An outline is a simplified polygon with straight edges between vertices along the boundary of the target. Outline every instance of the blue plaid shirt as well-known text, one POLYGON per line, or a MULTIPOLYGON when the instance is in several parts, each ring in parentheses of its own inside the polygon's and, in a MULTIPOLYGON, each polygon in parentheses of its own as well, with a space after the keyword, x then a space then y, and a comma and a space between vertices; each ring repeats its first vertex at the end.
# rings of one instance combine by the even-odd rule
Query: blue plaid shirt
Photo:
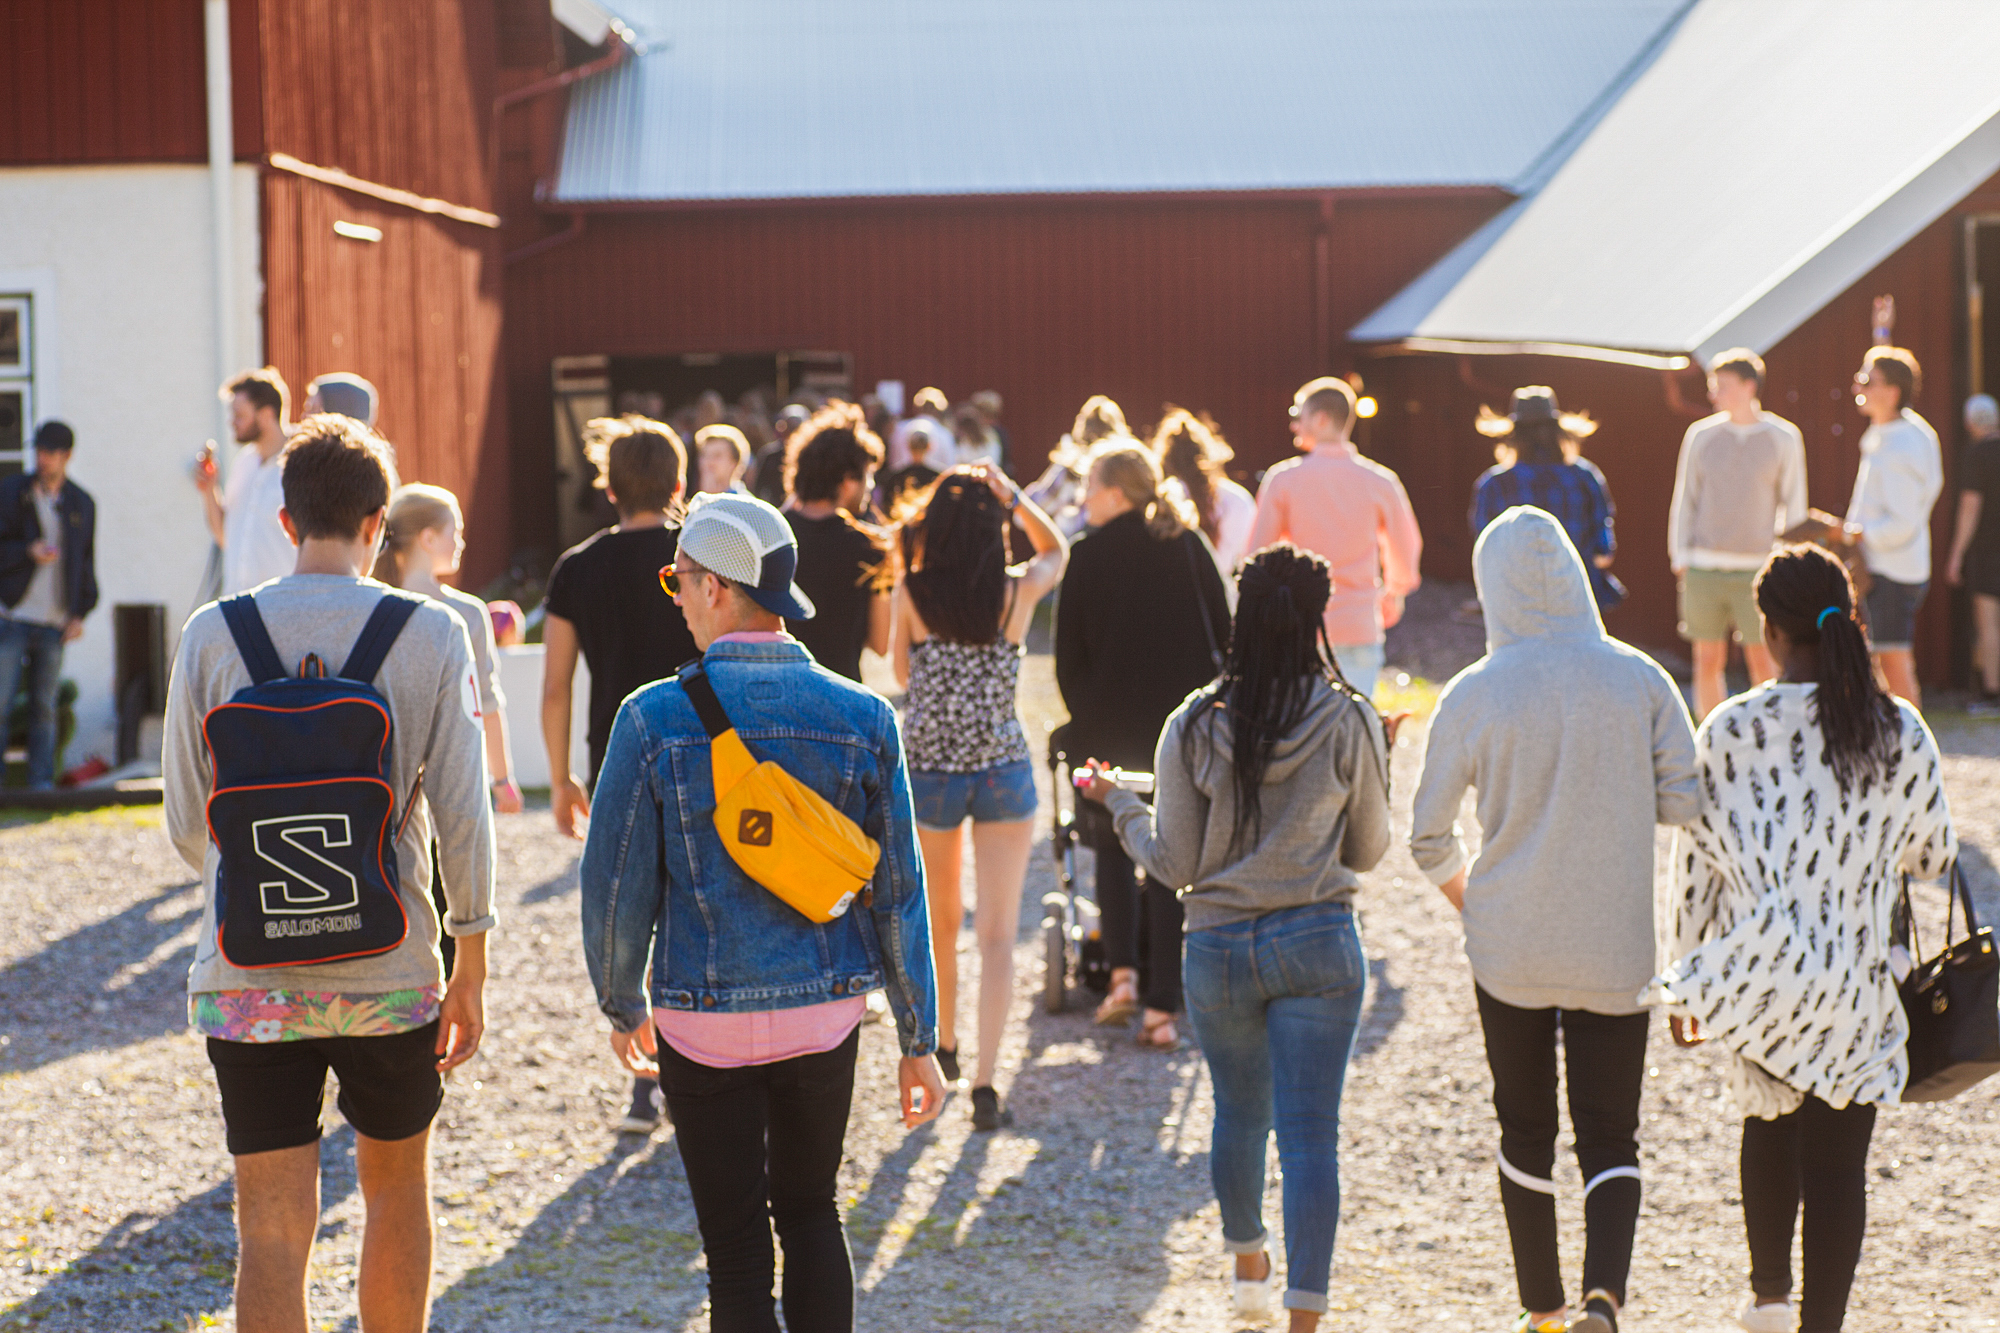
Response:
POLYGON ((1521 463, 1488 469, 1476 482, 1470 521, 1475 538, 1507 508, 1523 504, 1539 508, 1556 517, 1582 557, 1600 606, 1609 609, 1625 596, 1622 586, 1594 563, 1596 557, 1615 554, 1615 509, 1602 472, 1586 458, 1567 464, 1521 463))

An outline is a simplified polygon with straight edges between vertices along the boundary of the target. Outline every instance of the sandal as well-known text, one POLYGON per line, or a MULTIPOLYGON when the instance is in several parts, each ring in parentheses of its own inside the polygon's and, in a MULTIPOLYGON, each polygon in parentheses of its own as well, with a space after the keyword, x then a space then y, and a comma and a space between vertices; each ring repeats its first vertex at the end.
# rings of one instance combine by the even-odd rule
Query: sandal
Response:
POLYGON ((1182 1044, 1178 1034, 1175 1014, 1148 1014, 1142 1021, 1141 1029, 1136 1038, 1138 1044, 1147 1048, 1165 1051, 1175 1051, 1180 1049, 1182 1044), (1161 1036, 1163 1030, 1172 1035, 1161 1036))
POLYGON ((1097 1025, 1110 1026, 1129 1024, 1130 1020, 1140 1011, 1135 978, 1128 977, 1124 979, 1114 979, 1108 993, 1095 1012, 1094 1021, 1097 1025))

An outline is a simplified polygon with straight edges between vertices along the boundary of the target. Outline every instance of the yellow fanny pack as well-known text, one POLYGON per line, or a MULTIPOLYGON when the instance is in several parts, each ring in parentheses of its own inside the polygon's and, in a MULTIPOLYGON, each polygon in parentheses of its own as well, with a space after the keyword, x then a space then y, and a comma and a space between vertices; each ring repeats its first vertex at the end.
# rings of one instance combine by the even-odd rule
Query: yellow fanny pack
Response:
POLYGON ((716 798, 715 827, 727 852, 743 872, 813 922, 824 923, 840 918, 871 881, 880 857, 880 845, 825 798, 772 761, 756 761, 738 735, 703 671, 684 668, 678 678, 710 737, 713 784, 716 798))

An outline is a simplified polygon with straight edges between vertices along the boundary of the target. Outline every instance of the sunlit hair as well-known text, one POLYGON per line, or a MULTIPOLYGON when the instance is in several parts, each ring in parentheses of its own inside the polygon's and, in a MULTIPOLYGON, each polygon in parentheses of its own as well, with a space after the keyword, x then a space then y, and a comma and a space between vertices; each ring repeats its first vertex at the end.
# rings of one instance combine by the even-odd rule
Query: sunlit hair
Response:
POLYGON ((423 483, 411 483, 398 488, 390 498, 382 543, 372 573, 377 581, 400 587, 405 577, 408 553, 422 534, 462 520, 459 502, 453 493, 443 488, 423 483))
POLYGON ((669 425, 634 413, 615 418, 595 418, 586 423, 583 434, 586 456, 599 472, 593 485, 611 492, 622 515, 660 511, 675 516, 686 485, 687 454, 679 435, 669 425))
POLYGON ((1129 431, 1124 413, 1118 404, 1107 396, 1099 394, 1088 398, 1075 417, 1070 434, 1075 445, 1087 447, 1105 438, 1128 435, 1129 431))
POLYGON ((1323 376, 1307 382, 1294 395, 1294 416, 1301 423, 1306 423, 1314 414, 1327 413, 1336 428, 1345 429, 1354 420, 1357 409, 1357 398, 1353 388, 1347 381, 1334 376, 1323 376))
POLYGON ((270 408, 281 424, 289 414, 289 388, 281 373, 272 365, 239 373, 226 383, 219 394, 226 401, 239 394, 246 397, 253 409, 270 408))
POLYGON ((322 538, 349 541, 359 538, 365 520, 385 507, 398 482, 392 449, 388 442, 354 418, 326 412, 301 419, 280 455, 283 502, 299 539, 322 538))
POLYGON ((904 504, 898 539, 909 597, 929 631, 943 640, 986 645, 999 639, 1006 596, 1006 512, 986 482, 965 469, 954 469, 916 493, 904 504))
POLYGON ((1165 477, 1179 480, 1195 510, 1200 528, 1214 542, 1219 532, 1216 498, 1216 482, 1226 476, 1222 465, 1235 455, 1212 422, 1170 404, 1150 443, 1165 477))
POLYGON ((1763 388, 1765 377, 1765 365, 1762 359, 1749 349, 1738 347, 1719 352, 1709 361, 1708 372, 1712 375, 1727 372, 1753 384, 1760 394, 1763 388))
POLYGON ((1516 462, 1549 464, 1574 463, 1580 456, 1580 442, 1595 432, 1599 426, 1587 413, 1561 412, 1557 418, 1532 420, 1518 423, 1482 404, 1474 425, 1480 434, 1496 439, 1495 458, 1504 467, 1516 462))
POLYGON ((1126 435, 1099 441, 1085 461, 1084 477, 1096 476, 1098 484, 1120 491, 1138 513, 1143 516, 1149 534, 1159 540, 1172 540, 1198 523, 1190 504, 1162 492, 1163 477, 1155 455, 1136 440, 1126 435))
POLYGON ((728 446, 734 455, 734 467, 740 471, 747 463, 751 455, 751 447, 744 433, 733 425, 723 423, 704 426, 696 432, 694 439, 697 458, 707 444, 718 442, 728 446))
POLYGON ((1844 792, 1858 783, 1864 797, 1872 780, 1883 775, 1896 750, 1902 727, 1900 711, 1876 682, 1866 636, 1856 618, 1853 586, 1844 564, 1817 544, 1784 546, 1770 556, 1756 578, 1754 592, 1761 615, 1794 642, 1818 647, 1818 680, 1814 701, 1824 746, 1823 757, 1844 792))
POLYGON ((1899 408, 1910 408, 1922 389, 1922 370, 1917 360, 1908 349, 1886 345, 1876 345, 1864 355, 1863 368, 1871 373, 1879 373, 1882 378, 1899 390, 1899 408))
POLYGON ((850 479, 860 479, 883 462, 885 452, 882 442, 867 425, 865 414, 856 404, 835 400, 821 408, 787 438, 785 480, 786 490, 800 502, 835 501, 843 484, 850 479))
POLYGON ((1236 803, 1231 849, 1254 844, 1261 830, 1261 789, 1275 747, 1300 724, 1311 702, 1314 679, 1323 679, 1367 706, 1368 701, 1344 680, 1325 635, 1324 614, 1332 590, 1328 561, 1285 542, 1261 549, 1245 561, 1237 577, 1238 600, 1222 674, 1195 696, 1182 736, 1183 758, 1190 771, 1200 771, 1194 743, 1198 729, 1210 732, 1211 749, 1230 752, 1236 803), (1226 748, 1214 734, 1226 718, 1230 732, 1226 748))

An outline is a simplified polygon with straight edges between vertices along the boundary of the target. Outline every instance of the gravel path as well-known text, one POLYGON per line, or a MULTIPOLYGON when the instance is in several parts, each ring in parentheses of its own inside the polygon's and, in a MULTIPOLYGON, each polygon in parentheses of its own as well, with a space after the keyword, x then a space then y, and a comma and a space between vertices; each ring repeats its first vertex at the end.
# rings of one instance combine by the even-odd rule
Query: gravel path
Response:
MULTIPOLYGON (((199 894, 147 812, 76 816, 0 829, 0 910, 19 924, 0 941, 0 1328, 103 1330, 230 1328, 231 1188, 212 1082, 200 1043, 185 1032, 183 988, 199 894)), ((1198 1052, 1154 1055, 1074 1014, 1041 1013, 1033 928, 1053 873, 1044 849, 1032 869, 1018 960, 1017 1010, 1000 1077, 1020 1119, 1012 1132, 972 1137, 961 1101, 935 1125, 906 1135, 893 1117, 894 1032, 867 1026, 844 1184, 864 1330, 1232 1330, 1205 1157, 1212 1103, 1198 1052)), ((706 1329, 699 1244, 670 1131, 647 1142, 613 1135, 627 1083, 611 1063, 575 942, 576 850, 533 812, 500 820, 502 928, 495 938, 487 1047, 453 1082, 437 1133, 438 1330, 706 1329)), ((1506 1329, 1516 1307, 1495 1186, 1489 1087, 1452 914, 1398 850, 1369 878, 1362 900, 1373 984, 1345 1108, 1345 1203, 1327 1327, 1506 1329)), ((1850 1330, 2000 1330, 2000 1079, 1951 1104, 1888 1110, 1874 1142, 1871 1229, 1850 1330)), ((1709 1059, 1675 1052, 1657 1027, 1644 1125, 1647 1187, 1627 1330, 1721 1330, 1746 1284, 1732 1127, 1709 1059)), ((352 1137, 329 1109, 323 1227, 311 1274, 317 1328, 352 1329, 361 1204, 354 1187, 352 1137)), ((1945 725, 1953 806, 1971 843, 2000 848, 2000 726, 1945 725)), ((1035 732, 1055 711, 1046 658, 1030 658, 1025 706, 1035 732)), ((1423 737, 1414 725, 1398 750, 1395 787, 1403 827, 1423 737)), ((1581 1248, 1577 1176, 1558 1170, 1570 1272, 1581 1248)), ((1972 857, 1991 907, 1994 868, 1972 857)))

